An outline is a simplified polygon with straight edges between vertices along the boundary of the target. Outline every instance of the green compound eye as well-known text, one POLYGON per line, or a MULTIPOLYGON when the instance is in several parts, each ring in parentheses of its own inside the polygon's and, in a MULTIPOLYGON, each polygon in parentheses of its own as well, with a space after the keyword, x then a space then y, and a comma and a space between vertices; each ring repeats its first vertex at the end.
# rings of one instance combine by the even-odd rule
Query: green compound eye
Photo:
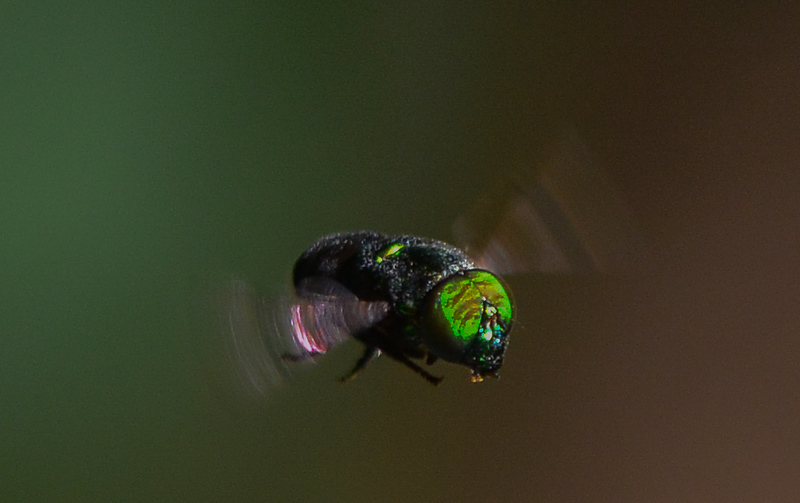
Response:
POLYGON ((508 341, 508 334, 512 324, 513 304, 509 293, 497 277, 488 271, 472 270, 451 276, 440 283, 433 289, 426 300, 423 321, 423 339, 433 354, 447 361, 463 363, 473 369, 473 381, 480 381, 486 375, 495 375, 501 365, 508 341))

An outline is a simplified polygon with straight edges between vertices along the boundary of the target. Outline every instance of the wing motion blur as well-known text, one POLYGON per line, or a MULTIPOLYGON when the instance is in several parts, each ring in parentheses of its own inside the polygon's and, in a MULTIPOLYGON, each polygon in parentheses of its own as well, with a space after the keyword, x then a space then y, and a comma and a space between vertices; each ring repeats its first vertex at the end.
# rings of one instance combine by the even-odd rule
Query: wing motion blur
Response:
POLYGON ((639 243, 640 235, 631 212, 612 184, 597 165, 592 162, 586 148, 574 133, 555 145, 548 159, 535 166, 524 166, 510 173, 499 185, 485 194, 470 211, 454 222, 455 243, 469 253, 479 265, 499 274, 534 273, 556 274, 613 271, 623 266, 639 243))
POLYGON ((389 310, 388 304, 381 302, 368 302, 360 300, 346 288, 332 280, 313 278, 298 285, 297 295, 277 295, 272 298, 262 297, 243 280, 230 280, 223 298, 224 321, 229 338, 230 353, 246 388, 258 394, 265 395, 284 381, 297 369, 296 362, 313 362, 315 358, 350 338, 352 334, 369 327, 381 320, 389 310))

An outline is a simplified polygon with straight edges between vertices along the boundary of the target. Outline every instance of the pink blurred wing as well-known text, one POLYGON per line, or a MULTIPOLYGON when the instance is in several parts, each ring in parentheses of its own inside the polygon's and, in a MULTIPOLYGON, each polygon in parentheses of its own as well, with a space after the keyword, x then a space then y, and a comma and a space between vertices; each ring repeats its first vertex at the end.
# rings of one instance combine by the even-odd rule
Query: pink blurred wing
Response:
POLYGON ((304 283, 296 296, 286 294, 263 297, 242 280, 234 280, 229 283, 223 299, 223 309, 232 358, 246 387, 259 394, 266 394, 291 376, 297 368, 297 361, 313 362, 315 356, 325 353, 348 339, 355 333, 375 324, 386 315, 390 307, 384 302, 366 302, 360 300, 346 288, 331 280, 316 280, 304 283))

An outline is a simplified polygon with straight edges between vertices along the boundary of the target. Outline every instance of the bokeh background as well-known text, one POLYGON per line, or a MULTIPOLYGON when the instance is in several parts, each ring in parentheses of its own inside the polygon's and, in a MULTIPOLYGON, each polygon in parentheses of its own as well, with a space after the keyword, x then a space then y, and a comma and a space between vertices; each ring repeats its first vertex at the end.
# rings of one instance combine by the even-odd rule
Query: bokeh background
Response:
POLYGON ((0 7, 0 497, 5 501, 592 501, 602 502, 795 501, 800 497, 800 270, 800 154, 800 12, 793 7, 733 5, 610 5, 592 8, 536 2, 463 2, 459 6, 418 2, 233 2, 9 2, 0 7), (436 389, 393 362, 380 361, 347 387, 333 382, 359 353, 357 343, 341 348, 268 398, 252 399, 233 384, 213 308, 215 285, 234 274, 265 290, 285 284, 295 256, 324 233, 365 228, 449 239, 452 223, 491 182, 520 167, 530 170, 567 127, 576 132, 638 220, 645 244, 622 276, 509 278, 518 302, 519 322, 500 380, 471 386, 464 368, 437 366, 447 379, 436 389))

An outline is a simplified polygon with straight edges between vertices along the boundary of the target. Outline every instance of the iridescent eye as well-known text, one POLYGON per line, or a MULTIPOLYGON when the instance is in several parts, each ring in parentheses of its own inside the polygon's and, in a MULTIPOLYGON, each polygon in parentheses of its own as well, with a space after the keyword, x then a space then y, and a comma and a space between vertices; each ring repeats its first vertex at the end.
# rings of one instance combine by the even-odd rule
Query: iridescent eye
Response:
POLYGON ((481 270, 469 270, 452 276, 439 283, 430 293, 425 303, 423 319, 423 340, 433 354, 447 361, 463 363, 472 368, 478 381, 482 376, 493 374, 500 368, 508 341, 508 334, 512 324, 513 306, 509 293, 497 277, 489 272, 481 270))

